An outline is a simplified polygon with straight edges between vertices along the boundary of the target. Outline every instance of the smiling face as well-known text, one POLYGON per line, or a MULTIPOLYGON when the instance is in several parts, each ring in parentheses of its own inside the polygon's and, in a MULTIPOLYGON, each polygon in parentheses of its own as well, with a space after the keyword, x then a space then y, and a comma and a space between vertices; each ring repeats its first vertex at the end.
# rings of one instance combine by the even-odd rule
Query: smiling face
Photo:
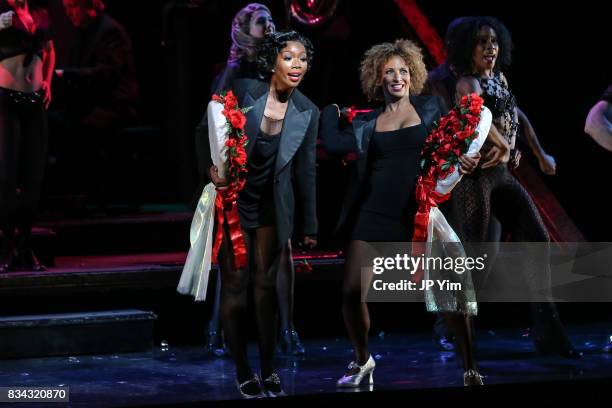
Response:
POLYGON ((260 39, 264 37, 264 35, 275 32, 275 26, 271 15, 265 10, 258 10, 252 14, 249 25, 249 33, 252 37, 260 39))
POLYGON ((307 52, 303 44, 296 41, 288 41, 286 45, 277 56, 276 65, 271 79, 276 82, 280 87, 285 89, 296 88, 301 82, 308 68, 307 52))
POLYGON ((404 59, 397 55, 392 57, 382 66, 382 73, 381 84, 383 93, 386 97, 390 97, 394 99, 399 99, 407 95, 408 95, 410 86, 410 73, 409 68, 404 59))
POLYGON ((494 29, 488 26, 482 26, 479 31, 476 45, 474 49, 472 59, 474 70, 481 74, 494 69, 499 52, 499 44, 497 35, 494 29))

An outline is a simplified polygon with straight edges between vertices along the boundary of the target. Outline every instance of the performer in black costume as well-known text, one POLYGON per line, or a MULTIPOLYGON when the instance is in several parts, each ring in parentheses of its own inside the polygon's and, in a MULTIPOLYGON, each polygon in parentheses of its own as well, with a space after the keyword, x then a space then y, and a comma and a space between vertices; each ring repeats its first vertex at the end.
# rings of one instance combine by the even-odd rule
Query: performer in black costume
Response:
POLYGON ((23 270, 45 270, 32 251, 32 226, 38 209, 47 157, 48 142, 46 109, 51 101, 51 81, 55 60, 55 55, 50 33, 49 17, 46 10, 30 7, 26 0, 0 1, 0 93, 0 226, 3 236, 0 258, 0 272, 23 270))
MULTIPOLYGON (((211 88, 211 94, 217 94, 229 89, 234 80, 243 78, 258 79, 259 75, 256 62, 257 50, 265 35, 275 31, 275 26, 269 9, 264 5, 257 3, 251 3, 240 10, 233 19, 231 31, 232 44, 226 66, 219 75, 214 78, 211 88)), ((279 343, 281 352, 291 355, 303 355, 305 351, 293 323, 294 295, 294 285, 295 275, 292 258, 290 242, 288 241, 283 251, 286 253, 279 268, 277 287, 279 307, 280 329, 279 343)), ((216 273, 216 280, 213 311, 207 329, 207 348, 210 353, 216 355, 225 355, 225 350, 219 316, 221 285, 220 275, 216 273)), ((205 116, 196 129, 196 137, 195 141, 199 167, 203 182, 208 178, 207 173, 211 164, 208 141, 208 124, 205 116)))
MULTIPOLYGON (((259 72, 267 80, 242 79, 234 80, 232 88, 242 107, 253 107, 247 114, 246 132, 249 138, 247 149, 248 176, 246 184, 238 199, 240 221, 247 247, 249 266, 246 270, 234 270, 229 253, 227 233, 218 256, 222 275, 221 317, 227 341, 236 366, 239 390, 245 398, 262 396, 262 390, 270 396, 282 394, 280 379, 273 367, 273 358, 276 339, 277 281, 280 265, 289 261, 286 245, 293 233, 294 215, 294 186, 303 209, 303 244, 311 247, 316 245, 317 222, 316 217, 316 151, 319 117, 319 109, 297 89, 310 66, 313 53, 311 42, 294 31, 269 34, 260 48, 257 61, 259 72), (257 324, 261 366, 261 380, 253 374, 247 358, 247 335, 246 331, 247 291, 249 279, 253 279, 256 320, 257 324)), ((220 186, 224 184, 213 165, 210 174, 215 185, 220 186)))
MULTIPOLYGON (((367 305, 361 301, 361 273, 360 254, 369 251, 369 242, 411 242, 414 228, 413 222, 417 207, 414 192, 415 183, 420 167, 420 154, 426 137, 445 110, 440 97, 416 95, 421 91, 426 78, 426 70, 420 49, 408 39, 377 45, 367 51, 361 65, 361 80, 363 90, 370 100, 384 101, 384 107, 363 116, 355 117, 351 126, 343 130, 339 128, 339 108, 333 105, 326 107, 322 113, 321 142, 329 153, 345 153, 353 151, 358 153, 357 171, 350 184, 338 227, 350 234, 343 287, 343 312, 345 323, 354 347, 355 357, 347 372, 336 384, 340 387, 358 387, 364 379, 372 385, 375 362, 368 349, 369 315, 367 305)), ((473 350, 470 313, 466 310, 453 310, 457 313, 445 313, 449 326, 456 337, 465 370, 464 381, 466 385, 482 384, 473 350)), ((470 171, 477 165, 478 158, 463 155, 460 159, 461 171, 470 171)))
MULTIPOLYGON (((423 93, 441 96, 448 107, 452 107, 455 103, 457 82, 460 77, 448 59, 433 70, 429 72, 423 93)), ((526 114, 517 107, 519 126, 519 137, 528 143, 533 153, 538 160, 541 171, 548 175, 554 175, 556 171, 555 159, 544 151, 534 130, 526 114)), ((442 317, 438 315, 434 328, 434 336, 436 343, 443 350, 449 351, 455 349, 442 317)), ((445 44, 447 48, 453 43, 457 43, 456 36, 463 31, 464 26, 471 23, 476 17, 466 16, 454 19, 448 26, 445 37, 445 44)), ((501 225, 495 214, 491 214, 487 235, 487 242, 496 242, 501 240, 502 230, 501 225)), ((500 163, 505 159, 499 149, 493 149, 488 160, 491 164, 500 163)), ((516 147, 511 154, 510 168, 517 168, 522 154, 516 147)), ((453 197, 441 206, 442 212, 451 212, 446 218, 452 218, 451 209, 453 197)), ((489 258, 491 263, 497 251, 493 251, 489 258)), ((491 131, 496 132, 495 128, 491 131)))
MULTIPOLYGON (((513 159, 507 156, 500 163, 497 159, 497 148, 485 145, 482 154, 489 159, 470 176, 464 178, 454 191, 450 204, 452 213, 449 221, 461 239, 468 242, 487 242, 491 214, 495 214, 502 224, 511 234, 513 240, 527 242, 549 242, 549 235, 535 204, 527 192, 510 171, 507 163, 513 159), (500 204, 492 208, 494 201, 500 204)), ((511 35, 502 23, 492 17, 477 17, 458 27, 448 45, 450 66, 460 75, 468 75, 477 79, 483 91, 484 102, 493 114, 492 131, 497 131, 513 149, 519 127, 516 100, 502 71, 511 63, 511 35)), ((572 358, 581 356, 572 346, 559 319, 554 302, 532 302, 533 326, 531 333, 537 350, 542 353, 556 353, 572 358)), ((523 269, 527 282, 540 287, 550 280, 550 266, 546 254, 534 254, 523 269)))

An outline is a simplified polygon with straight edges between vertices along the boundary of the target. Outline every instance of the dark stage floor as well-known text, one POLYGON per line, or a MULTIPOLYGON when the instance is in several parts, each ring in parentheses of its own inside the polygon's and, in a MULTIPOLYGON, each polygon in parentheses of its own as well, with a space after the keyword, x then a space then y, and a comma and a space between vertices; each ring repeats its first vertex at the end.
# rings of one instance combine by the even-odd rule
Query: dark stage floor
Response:
MULTIPOLYGON (((152 352, 115 355, 90 355, 1 361, 0 386, 70 386, 71 406, 123 406, 169 404, 239 399, 234 383, 234 373, 232 360, 207 356, 203 347, 174 347, 170 344, 166 350, 158 346, 152 352)), ((572 385, 592 381, 598 382, 597 389, 607 394, 610 390, 598 384, 612 383, 612 354, 602 352, 601 348, 609 327, 602 325, 572 326, 569 330, 575 345, 585 353, 580 360, 537 356, 533 353, 531 341, 518 330, 480 332, 478 338, 478 352, 486 385, 504 384, 560 382, 556 389, 567 392, 572 385)), ((440 395, 450 389, 462 393, 462 372, 453 353, 437 351, 428 332, 410 335, 379 335, 372 338, 371 349, 377 360, 374 391, 386 393, 403 390, 405 395, 427 389, 440 395)), ((304 358, 279 357, 277 363, 285 391, 292 396, 335 394, 335 382, 351 358, 351 348, 346 338, 306 340, 307 354, 304 358)), ((336 394, 335 399, 355 398, 336 394)), ((250 352, 254 356, 255 349, 251 346, 250 352)))

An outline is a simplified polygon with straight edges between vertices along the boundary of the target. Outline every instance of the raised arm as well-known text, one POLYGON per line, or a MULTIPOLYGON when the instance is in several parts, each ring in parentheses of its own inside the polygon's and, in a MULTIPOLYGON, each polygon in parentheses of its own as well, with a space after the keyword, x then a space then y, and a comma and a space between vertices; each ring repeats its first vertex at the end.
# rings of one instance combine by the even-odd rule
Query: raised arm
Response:
POLYGON ((601 146, 610 151, 612 151, 612 124, 611 120, 612 116, 612 104, 603 100, 595 104, 588 114, 585 125, 584 131, 588 134, 601 146))
POLYGON ((340 111, 338 105, 328 105, 321 111, 321 124, 319 134, 322 145, 327 152, 333 154, 345 154, 357 151, 356 141, 352 125, 347 126, 345 129, 340 130, 340 111))
POLYGON ((535 156, 537 157, 541 171, 548 175, 554 175, 556 172, 556 164, 554 158, 546 153, 542 147, 536 134, 534 129, 529 120, 523 111, 517 108, 518 118, 519 122, 522 126, 522 134, 525 138, 535 156))
POLYGON ((45 108, 48 108, 52 98, 51 89, 52 91, 51 84, 54 70, 56 59, 55 51, 53 41, 49 40, 43 54, 43 83, 42 87, 44 94, 44 102, 45 108))

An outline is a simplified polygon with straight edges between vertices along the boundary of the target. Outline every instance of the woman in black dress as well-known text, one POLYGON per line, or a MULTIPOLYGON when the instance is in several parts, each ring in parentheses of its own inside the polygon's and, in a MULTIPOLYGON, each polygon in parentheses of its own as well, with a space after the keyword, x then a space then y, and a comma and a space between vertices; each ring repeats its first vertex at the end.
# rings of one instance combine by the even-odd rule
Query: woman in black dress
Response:
MULTIPOLYGON (((246 78, 255 79, 259 78, 256 61, 258 49, 263 41, 265 35, 275 32, 275 26, 269 7, 259 3, 250 3, 237 12, 232 21, 231 34, 232 43, 226 65, 222 72, 214 78, 211 88, 212 94, 218 94, 229 89, 234 80, 246 78)), ((294 295, 294 284, 295 276, 290 241, 283 247, 284 255, 279 267, 277 287, 280 326, 279 347, 282 352, 289 355, 302 355, 306 353, 293 323, 294 295)), ((225 354, 225 350, 221 328, 220 315, 221 282, 219 274, 215 273, 216 282, 212 315, 207 328, 207 348, 210 354, 221 356, 225 354)), ((198 163, 202 174, 208 173, 210 165, 208 139, 208 124, 205 117, 196 130, 196 144, 199 155, 198 163)))
MULTIPOLYGON (((368 251, 370 242, 412 241, 413 223, 417 207, 414 193, 416 180, 420 167, 420 154, 426 137, 435 123, 445 113, 440 97, 418 96, 426 78, 426 70, 420 49, 407 39, 376 45, 367 51, 361 65, 361 80, 363 90, 370 100, 384 101, 384 107, 362 117, 355 117, 352 127, 339 131, 339 112, 336 105, 327 107, 322 112, 321 142, 330 153, 344 153, 355 150, 358 154, 357 172, 350 185, 339 224, 340 229, 351 226, 343 287, 343 315, 354 349, 355 357, 347 372, 336 384, 340 387, 357 387, 364 378, 372 384, 375 363, 368 350, 369 315, 367 305, 361 301, 361 273, 360 255, 368 251)), ((482 384, 472 349, 472 338, 469 312, 445 313, 450 328, 456 336, 465 371, 465 385, 482 384)), ((476 166, 479 156, 469 157, 464 155, 460 158, 461 170, 466 173, 476 166)))
MULTIPOLYGON (((259 71, 266 80, 240 79, 233 82, 232 89, 242 107, 253 107, 247 114, 246 133, 250 139, 247 145, 247 181, 237 201, 241 224, 247 247, 249 266, 246 270, 234 270, 228 246, 227 233, 218 256, 222 277, 221 317, 227 341, 237 369, 237 380, 240 392, 246 397, 262 396, 262 390, 270 396, 281 394, 280 378, 273 368, 277 306, 276 289, 279 266, 288 261, 288 252, 284 250, 293 233, 294 215, 294 186, 303 210, 302 232, 303 243, 310 247, 316 245, 317 222, 316 218, 315 151, 319 117, 319 109, 297 89, 310 66, 313 52, 311 43, 295 31, 269 34, 261 46, 257 62, 259 71), (261 366, 261 384, 257 375, 253 374, 247 358, 246 330, 247 294, 249 279, 253 279, 256 323, 257 321, 261 366)), ((215 185, 222 186, 226 181, 220 180, 213 165, 210 174, 215 185)))
POLYGON ((37 214, 47 157, 48 142, 46 109, 51 101, 51 80, 56 59, 50 33, 50 19, 45 10, 28 6, 27 0, 1 0, 0 5, 0 91, 0 229, 4 235, 0 257, 0 272, 20 270, 45 270, 32 251, 31 233, 34 219, 37 214))

